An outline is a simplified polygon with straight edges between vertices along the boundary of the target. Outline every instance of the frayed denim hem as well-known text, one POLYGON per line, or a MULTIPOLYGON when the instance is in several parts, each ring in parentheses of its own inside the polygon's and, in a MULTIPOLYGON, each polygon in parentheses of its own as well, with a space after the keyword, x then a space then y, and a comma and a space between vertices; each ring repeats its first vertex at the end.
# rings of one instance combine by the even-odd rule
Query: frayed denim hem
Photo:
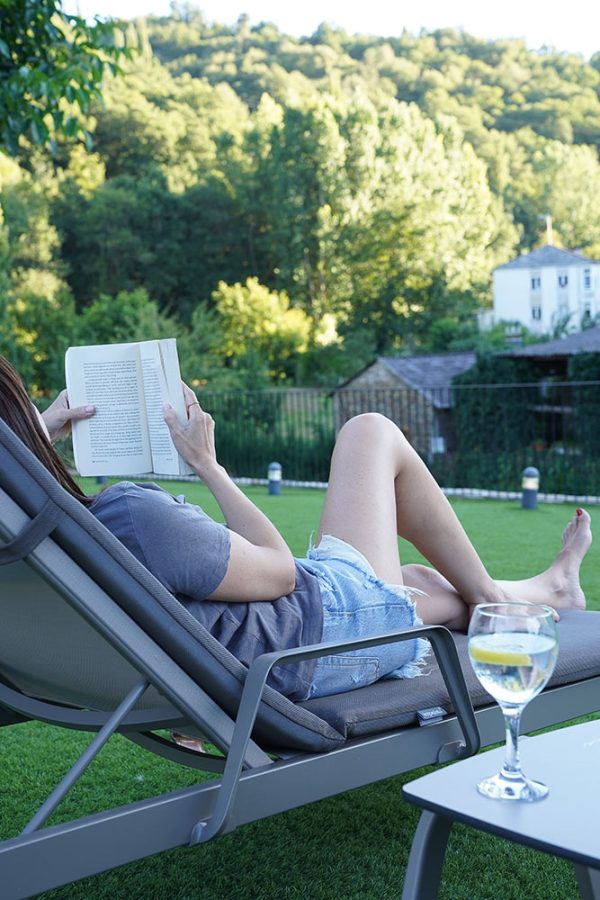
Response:
MULTIPOLYGON (((409 679, 423 676, 429 674, 421 670, 429 664, 429 655, 431 651, 430 642, 422 638, 417 638, 415 641, 416 646, 415 651, 415 656, 413 660, 383 676, 383 680, 388 679, 409 679)), ((418 627, 417 624, 411 627, 418 627)))

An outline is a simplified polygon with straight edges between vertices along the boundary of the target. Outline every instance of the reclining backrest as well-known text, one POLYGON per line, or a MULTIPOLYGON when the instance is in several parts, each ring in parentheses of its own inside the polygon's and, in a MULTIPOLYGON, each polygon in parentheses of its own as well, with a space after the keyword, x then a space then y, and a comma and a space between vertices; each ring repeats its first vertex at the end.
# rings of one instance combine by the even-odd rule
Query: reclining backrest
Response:
MULTIPOLYGON (((0 567, 0 675, 12 686, 31 696, 59 703, 93 709, 111 709, 117 705, 139 679, 139 673, 65 601, 64 597, 46 581, 26 561, 0 567)), ((169 703, 150 687, 137 702, 137 709, 165 709, 169 703)), ((78 577, 70 567, 76 565, 63 554, 57 554, 63 583, 78 577)), ((6 522, 8 497, 0 490, 0 520, 6 522)))
MULTIPOLYGON (((192 617, 187 611, 86 508, 66 492, 5 424, 0 419, 0 487, 11 501, 32 520, 45 508, 55 510, 58 521, 50 538, 67 556, 84 578, 89 578, 168 653, 171 658, 224 709, 231 715, 235 714, 247 670, 192 617)), ((316 752, 331 749, 343 743, 343 736, 325 721, 292 703, 273 689, 266 687, 255 734, 270 746, 300 749, 316 752)), ((49 641, 41 664, 39 643, 35 655, 29 653, 27 629, 19 628, 10 636, 3 621, 4 646, 14 638, 14 646, 7 664, 8 677, 16 654, 21 653, 32 673, 29 685, 41 696, 54 658, 56 664, 52 687, 48 689, 48 700, 55 691, 68 691, 61 659, 65 643, 55 650, 49 641)), ((49 578, 58 594, 68 597, 72 607, 77 608, 77 579, 73 572, 54 571, 49 578)), ((18 578, 23 578, 23 563, 13 563, 7 568, 15 572, 14 602, 18 603, 18 578)), ((16 532, 4 521, 5 541, 16 532)), ((71 703, 78 705, 77 688, 74 684, 71 703)), ((114 665, 114 654, 110 654, 106 665, 114 665)), ((12 603, 12 623, 18 618, 12 603)), ((75 636, 79 642, 84 638, 80 631, 75 636)), ((37 614, 29 608, 28 616, 37 614)), ((94 683, 101 685, 101 678, 94 683)))

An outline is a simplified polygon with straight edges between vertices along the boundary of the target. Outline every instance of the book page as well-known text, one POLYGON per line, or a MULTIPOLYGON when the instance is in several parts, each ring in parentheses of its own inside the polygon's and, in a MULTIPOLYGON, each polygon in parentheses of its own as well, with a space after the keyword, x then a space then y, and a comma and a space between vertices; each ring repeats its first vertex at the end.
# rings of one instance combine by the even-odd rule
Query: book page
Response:
MULTIPOLYGON (((182 387, 179 361, 175 339, 160 339, 159 346, 168 395, 168 401, 175 411, 181 422, 187 420, 187 412, 182 387)), ((193 474, 193 469, 179 456, 180 474, 193 474)))
POLYGON ((152 459, 152 470, 157 474, 181 474, 180 458, 172 442, 168 428, 164 420, 163 403, 170 402, 178 416, 182 416, 183 399, 180 380, 179 385, 180 404, 173 403, 168 387, 162 352, 162 345, 170 346, 171 360, 174 351, 177 360, 175 339, 166 339, 159 341, 140 342, 140 354, 144 386, 144 394, 152 459))
POLYGON ((70 406, 94 404, 97 410, 93 418, 73 422, 73 445, 76 469, 82 475, 130 475, 151 472, 152 462, 144 402, 140 354, 137 344, 116 344, 69 348, 66 355, 66 380, 70 406))

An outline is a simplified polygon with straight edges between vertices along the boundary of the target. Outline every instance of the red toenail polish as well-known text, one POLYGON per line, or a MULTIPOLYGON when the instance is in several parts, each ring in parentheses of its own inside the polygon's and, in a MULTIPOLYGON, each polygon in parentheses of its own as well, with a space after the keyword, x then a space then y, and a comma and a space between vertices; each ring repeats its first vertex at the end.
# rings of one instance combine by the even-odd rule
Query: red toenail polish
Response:
POLYGON ((576 515, 579 516, 581 516, 583 511, 582 509, 577 509, 576 511, 576 515))

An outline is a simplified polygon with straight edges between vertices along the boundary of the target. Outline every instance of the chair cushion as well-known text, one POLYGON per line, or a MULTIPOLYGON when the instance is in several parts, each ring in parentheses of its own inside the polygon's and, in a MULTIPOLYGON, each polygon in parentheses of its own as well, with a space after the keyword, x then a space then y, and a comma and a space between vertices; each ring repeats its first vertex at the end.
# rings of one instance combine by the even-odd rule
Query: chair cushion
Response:
MULTIPOLYGON (((390 729, 418 723, 417 710, 438 706, 451 710, 452 706, 435 659, 431 653, 430 663, 423 671, 423 676, 401 681, 395 679, 383 680, 373 685, 343 694, 306 701, 301 705, 328 722, 346 738, 363 736, 390 729)), ((600 612, 566 610, 561 612, 561 620, 558 624, 559 642, 559 655, 553 676, 547 687, 569 684, 600 675, 600 612)), ((468 655, 466 635, 455 633, 454 637, 473 706, 478 708, 494 702, 475 676, 468 655)))

